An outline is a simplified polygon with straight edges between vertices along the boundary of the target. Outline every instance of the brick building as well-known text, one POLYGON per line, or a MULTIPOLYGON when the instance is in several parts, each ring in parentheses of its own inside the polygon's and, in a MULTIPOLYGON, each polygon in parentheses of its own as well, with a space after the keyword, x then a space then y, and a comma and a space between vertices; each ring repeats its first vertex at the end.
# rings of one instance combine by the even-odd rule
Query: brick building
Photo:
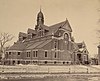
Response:
POLYGON ((65 21, 55 24, 51 26, 48 26, 44 24, 44 16, 41 10, 40 11, 37 16, 37 24, 35 25, 35 29, 32 29, 28 28, 27 33, 19 32, 19 36, 17 42, 16 42, 6 51, 4 63, 9 65, 22 64, 55 64, 78 64, 83 63, 83 64, 87 62, 88 60, 88 51, 87 51, 85 43, 75 43, 74 38, 72 36, 72 29, 67 19, 65 21))

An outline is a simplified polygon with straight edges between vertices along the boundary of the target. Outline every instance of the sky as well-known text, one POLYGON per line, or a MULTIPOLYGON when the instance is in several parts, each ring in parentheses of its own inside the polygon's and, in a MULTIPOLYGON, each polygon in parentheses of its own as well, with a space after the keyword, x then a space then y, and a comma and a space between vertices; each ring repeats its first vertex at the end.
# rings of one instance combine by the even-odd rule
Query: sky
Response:
POLYGON ((45 18, 45 24, 49 26, 66 20, 66 18, 67 18, 71 26, 73 31, 72 34, 75 39, 75 42, 85 42, 88 50, 89 51, 89 55, 93 57, 96 53, 97 55, 97 47, 99 43, 99 39, 98 38, 99 34, 97 32, 100 28, 100 24, 98 21, 100 17, 100 13, 99 11, 100 5, 100 1, 98 0, 0 0, 0 32, 6 32, 14 35, 16 37, 9 43, 10 45, 13 44, 18 38, 18 33, 21 32, 27 32, 27 29, 30 28, 34 28, 36 24, 36 18, 41 6, 41 8, 45 18))

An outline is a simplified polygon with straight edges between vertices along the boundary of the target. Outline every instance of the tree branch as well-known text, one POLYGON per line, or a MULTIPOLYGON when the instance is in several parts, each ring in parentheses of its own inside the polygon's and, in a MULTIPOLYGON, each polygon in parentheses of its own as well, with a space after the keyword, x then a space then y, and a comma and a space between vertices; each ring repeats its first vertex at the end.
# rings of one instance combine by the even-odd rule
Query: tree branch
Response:
POLYGON ((4 48, 5 44, 13 39, 15 37, 11 34, 7 33, 1 33, 0 36, 0 42, 1 52, 4 48))

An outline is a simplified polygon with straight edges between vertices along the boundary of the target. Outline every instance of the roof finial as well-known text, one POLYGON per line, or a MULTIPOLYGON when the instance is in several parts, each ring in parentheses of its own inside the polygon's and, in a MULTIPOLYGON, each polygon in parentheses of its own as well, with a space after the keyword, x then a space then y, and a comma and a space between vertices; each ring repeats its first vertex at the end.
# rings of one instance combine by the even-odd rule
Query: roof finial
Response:
POLYGON ((66 20, 67 21, 68 21, 67 17, 66 20))
POLYGON ((41 4, 40 6, 40 13, 41 11, 41 4))

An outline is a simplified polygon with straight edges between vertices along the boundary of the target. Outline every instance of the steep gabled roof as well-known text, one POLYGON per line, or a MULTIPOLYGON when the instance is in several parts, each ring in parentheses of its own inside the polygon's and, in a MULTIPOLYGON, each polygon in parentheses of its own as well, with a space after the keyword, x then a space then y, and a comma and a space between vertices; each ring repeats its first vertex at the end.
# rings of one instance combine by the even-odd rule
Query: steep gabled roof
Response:
POLYGON ((79 49, 80 49, 84 46, 83 45, 82 43, 77 43, 79 49))
POLYGON ((79 49, 78 45, 74 42, 73 41, 74 51, 75 51, 79 49))
POLYGON ((7 50, 16 50, 23 51, 24 50, 26 46, 23 42, 19 41, 15 43, 7 50))
POLYGON ((80 43, 76 43, 77 47, 78 45, 78 50, 81 52, 86 51, 87 55, 89 53, 84 42, 84 41, 80 43))
POLYGON ((82 43, 75 43, 77 44, 79 49, 84 48, 86 46, 84 42, 80 42, 82 43))
POLYGON ((41 24, 41 27, 44 29, 49 30, 49 27, 43 24, 41 24))
POLYGON ((19 32, 19 37, 27 37, 27 34, 22 32, 19 32))
MULTIPOLYGON (((28 42, 29 43, 25 44, 23 41, 19 41, 12 45, 9 49, 10 50, 21 50, 28 49, 41 48, 49 42, 52 40, 47 40, 34 42, 34 39, 33 42, 29 42, 30 40, 26 39, 27 40, 23 40, 28 42)), ((62 28, 68 31, 72 32, 72 30, 68 21, 68 20, 61 22, 54 25, 50 26, 49 27, 43 24, 40 25, 43 29, 48 30, 47 33, 47 35, 51 35, 57 32, 57 29, 58 31, 61 27, 62 28)), ((35 30, 28 28, 27 33, 37 34, 36 30, 35 30)), ((21 32, 20 31, 19 36, 27 37, 28 34, 21 32)), ((37 37, 37 36, 36 35, 36 37, 37 37)))
POLYGON ((52 39, 47 40, 43 41, 43 43, 42 43, 35 48, 39 48, 38 49, 43 47, 48 44, 48 43, 52 41, 52 39))
POLYGON ((38 41, 36 42, 31 42, 26 46, 26 50, 33 49, 34 49, 39 45, 43 43, 45 41, 38 41))
POLYGON ((57 24, 50 26, 49 27, 49 32, 50 34, 54 33, 60 28, 66 29, 67 30, 71 32, 72 32, 72 30, 69 24, 68 20, 61 22, 57 24))
POLYGON ((36 41, 38 42, 33 42, 29 43, 26 47, 26 50, 34 49, 38 46, 44 43, 44 41, 36 41))
POLYGON ((35 42, 31 42, 26 46, 26 50, 33 49, 37 49, 41 48, 53 40, 51 39, 47 39, 49 40, 44 40, 35 42))
POLYGON ((32 29, 28 28, 27 33, 31 33, 36 34, 36 31, 32 29))

